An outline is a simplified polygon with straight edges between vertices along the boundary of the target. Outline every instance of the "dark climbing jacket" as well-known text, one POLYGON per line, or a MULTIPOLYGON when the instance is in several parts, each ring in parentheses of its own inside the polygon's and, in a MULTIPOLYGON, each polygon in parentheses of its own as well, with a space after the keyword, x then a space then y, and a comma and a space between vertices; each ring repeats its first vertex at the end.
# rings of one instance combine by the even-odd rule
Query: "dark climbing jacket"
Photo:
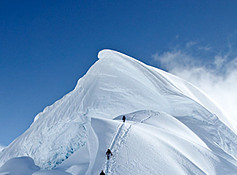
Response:
POLYGON ((106 153, 107 157, 107 160, 109 160, 110 156, 112 156, 113 155, 110 149, 108 149, 106 153))
POLYGON ((106 153, 107 156, 111 155, 112 157, 112 153, 110 149, 108 149, 106 153))
POLYGON ((103 169, 100 174, 101 175, 105 175, 105 172, 104 174, 103 169))
POLYGON ((124 115, 122 118, 123 122, 125 122, 126 118, 124 115))

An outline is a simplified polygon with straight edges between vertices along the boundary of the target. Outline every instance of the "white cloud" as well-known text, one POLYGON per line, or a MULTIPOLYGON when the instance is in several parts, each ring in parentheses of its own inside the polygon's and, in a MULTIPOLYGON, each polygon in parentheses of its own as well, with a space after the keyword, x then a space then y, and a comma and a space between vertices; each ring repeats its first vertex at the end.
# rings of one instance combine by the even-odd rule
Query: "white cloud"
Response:
POLYGON ((223 66, 223 65, 225 61, 225 58, 222 57, 217 55, 216 57, 215 55, 214 63, 218 70, 219 69, 223 66))
MULTIPOLYGON (((237 92, 236 94, 237 86, 237 57, 233 57, 230 53, 223 55, 220 54, 214 55, 210 58, 201 57, 189 51, 186 46, 186 49, 173 50, 161 53, 161 54, 155 53, 157 54, 152 55, 153 60, 159 63, 160 67, 190 82, 201 89, 213 99, 222 109, 230 120, 232 122, 234 122, 234 125, 237 126, 237 112, 236 108, 237 104, 237 92)), ((197 46, 198 51, 200 47, 197 46)))
POLYGON ((197 44, 198 43, 194 41, 190 41, 186 43, 186 48, 189 48, 197 44))
POLYGON ((206 51, 210 51, 212 48, 209 46, 199 46, 198 49, 201 50, 206 51))

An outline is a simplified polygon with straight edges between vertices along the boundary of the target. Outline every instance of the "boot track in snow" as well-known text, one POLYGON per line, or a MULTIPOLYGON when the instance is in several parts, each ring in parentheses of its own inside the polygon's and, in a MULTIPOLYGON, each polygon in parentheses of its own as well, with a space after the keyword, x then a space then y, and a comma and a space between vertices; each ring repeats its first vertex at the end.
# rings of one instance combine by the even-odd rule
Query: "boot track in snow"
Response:
MULTIPOLYGON (((111 158, 108 160, 106 160, 105 167, 105 173, 106 175, 111 174, 113 173, 112 168, 112 166, 116 164, 116 159, 115 159, 118 153, 119 149, 126 140, 126 138, 132 126, 137 124, 139 123, 143 123, 147 120, 154 116, 155 115, 151 115, 139 121, 131 123, 130 122, 125 123, 121 123, 118 127, 118 128, 113 138, 112 139, 111 143, 109 147, 109 148, 113 154, 114 155, 109 157, 111 158)), ((134 118, 133 116, 132 120, 134 118)))

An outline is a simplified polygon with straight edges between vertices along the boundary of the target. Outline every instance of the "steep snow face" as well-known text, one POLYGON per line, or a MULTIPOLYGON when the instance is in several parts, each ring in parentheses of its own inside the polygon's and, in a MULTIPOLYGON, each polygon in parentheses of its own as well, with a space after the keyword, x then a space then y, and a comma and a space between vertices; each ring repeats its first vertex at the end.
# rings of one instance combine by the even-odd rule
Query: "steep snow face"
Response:
MULTIPOLYGON (((172 138, 186 137, 187 141, 202 146, 198 151, 208 150, 212 153, 231 163, 231 169, 237 157, 237 139, 227 119, 215 105, 203 93, 193 86, 183 80, 155 68, 146 65, 126 55, 110 50, 103 50, 98 55, 99 59, 78 82, 76 88, 71 92, 50 106, 45 108, 43 112, 39 113, 29 129, 14 141, 0 153, 0 165, 13 157, 24 156, 29 156, 33 158, 36 164, 42 168, 50 169, 61 166, 66 162, 72 163, 76 161, 64 161, 70 159, 77 153, 84 149, 88 151, 87 160, 83 165, 83 170, 89 174, 99 168, 99 155, 103 157, 104 153, 100 151, 99 134, 95 130, 91 124, 91 118, 104 118, 111 123, 107 125, 109 129, 101 132, 100 134, 106 133, 111 138, 116 121, 111 120, 115 117, 132 112, 143 110, 151 110, 166 114, 167 122, 163 122, 158 128, 165 128, 172 125, 175 129, 171 132, 178 130, 181 136, 173 135, 171 136, 163 134, 163 138, 159 138, 159 143, 163 143, 165 136, 172 138), (93 167, 98 164, 97 168, 93 167)), ((139 127, 133 127, 134 129, 132 140, 136 137, 140 137, 139 127)), ((73 172, 79 171, 76 165, 67 170, 73 172)), ((168 144, 163 144, 160 150, 168 144)), ((148 131, 158 132, 157 129, 148 131)), ((155 141, 159 136, 154 136, 155 141)), ((143 142, 154 145, 155 143, 143 142)), ((160 121, 158 116, 156 123, 160 121)), ((170 148, 175 152, 176 148, 170 148)), ((180 154, 174 154, 177 156, 183 156, 180 154)), ((173 165, 179 166, 177 162, 173 165)), ((146 130, 144 126, 141 130, 146 130)), ((151 133, 150 140, 153 136, 151 133)))
POLYGON ((150 68, 158 72, 164 76, 172 83, 184 94, 197 102, 203 106, 207 109, 214 114, 216 114, 221 121, 223 122, 236 133, 236 129, 227 118, 222 110, 219 108, 218 107, 215 102, 212 101, 206 94, 196 87, 192 85, 188 82, 178 77, 163 71, 152 67, 150 68))

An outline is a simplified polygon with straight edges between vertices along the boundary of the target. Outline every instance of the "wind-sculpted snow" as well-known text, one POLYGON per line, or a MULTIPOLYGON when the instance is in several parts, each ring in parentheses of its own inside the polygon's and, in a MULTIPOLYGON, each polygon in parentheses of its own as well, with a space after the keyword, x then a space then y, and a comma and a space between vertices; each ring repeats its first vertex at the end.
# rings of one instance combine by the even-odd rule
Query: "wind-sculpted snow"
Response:
POLYGON ((109 120, 93 119, 92 125, 96 134, 98 135, 99 150, 97 156, 93 169, 92 174, 98 174, 103 168, 107 175, 114 174, 118 175, 129 174, 149 175, 150 174, 218 174, 235 174, 237 170, 236 165, 226 158, 226 159, 216 153, 214 149, 210 149, 196 134, 180 121, 174 117, 162 112, 144 111, 139 111, 130 114, 126 114, 127 121, 124 124, 121 120, 122 116, 116 117, 117 122, 116 126, 114 121, 109 122, 109 120), (105 152, 109 147, 114 155, 108 160, 106 160, 105 152))
POLYGON ((126 55, 110 50, 103 50, 98 55, 99 59, 78 82, 74 90, 52 105, 45 108, 43 112, 38 114, 29 129, 20 136, 0 153, 0 166, 13 157, 28 156, 32 158, 37 166, 41 167, 41 171, 34 174, 49 174, 51 168, 55 173, 60 171, 65 174, 98 174, 103 168, 109 174, 206 174, 230 174, 236 172, 237 142, 236 130, 231 125, 227 118, 209 98, 197 88, 185 81, 168 73, 142 63, 126 55), (115 153, 110 160, 106 161, 105 152, 109 148, 115 153), (122 124, 120 120, 122 115, 126 115, 127 121, 122 124))
POLYGON ((3 175, 33 175, 31 174, 39 170, 40 168, 34 164, 34 161, 29 157, 20 157, 18 158, 14 158, 7 161, 0 169, 0 174, 3 175))

